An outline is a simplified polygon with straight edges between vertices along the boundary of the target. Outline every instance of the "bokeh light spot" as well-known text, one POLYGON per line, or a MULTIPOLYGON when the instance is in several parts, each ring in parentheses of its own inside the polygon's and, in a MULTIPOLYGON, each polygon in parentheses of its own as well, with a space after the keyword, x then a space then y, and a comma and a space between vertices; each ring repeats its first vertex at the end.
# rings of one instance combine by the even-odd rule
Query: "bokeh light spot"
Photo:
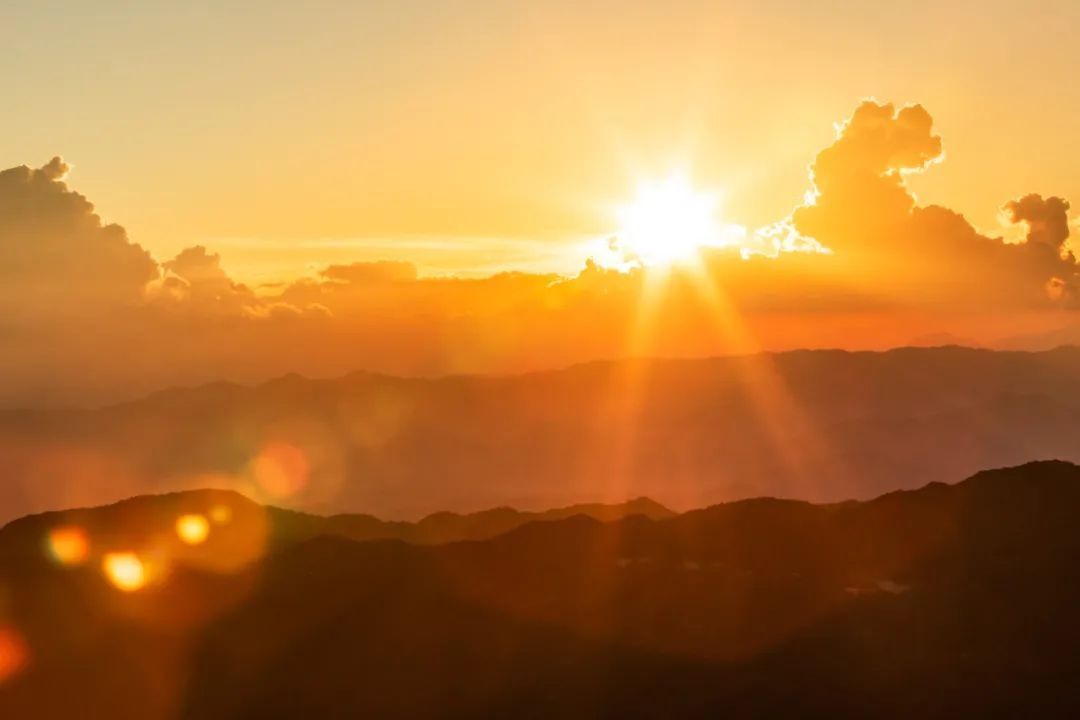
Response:
POLYGON ((189 545, 197 545, 202 543, 207 539, 210 530, 210 526, 206 517, 200 514, 186 514, 180 516, 175 523, 175 529, 178 536, 183 542, 189 545))
POLYGON ((87 536, 83 529, 77 526, 63 526, 52 529, 49 533, 47 539, 47 552, 54 561, 65 566, 73 566, 83 564, 88 557, 90 546, 87 536))
POLYGON ((307 487, 309 472, 309 463, 303 451, 291 443, 275 442, 265 445, 252 463, 252 472, 256 483, 261 490, 274 498, 283 499, 294 496, 307 487))
POLYGON ((29 663, 30 655, 28 646, 20 633, 9 625, 0 625, 0 685, 2 685, 21 671, 29 663))
POLYGON ((143 563, 135 553, 129 552, 115 552, 106 554, 103 560, 102 568, 108 580, 118 589, 125 592, 133 592, 142 588, 146 582, 146 570, 143 563))
POLYGON ((223 504, 217 504, 212 507, 209 512, 209 517, 214 524, 221 525, 228 524, 232 519, 233 512, 230 506, 223 504))

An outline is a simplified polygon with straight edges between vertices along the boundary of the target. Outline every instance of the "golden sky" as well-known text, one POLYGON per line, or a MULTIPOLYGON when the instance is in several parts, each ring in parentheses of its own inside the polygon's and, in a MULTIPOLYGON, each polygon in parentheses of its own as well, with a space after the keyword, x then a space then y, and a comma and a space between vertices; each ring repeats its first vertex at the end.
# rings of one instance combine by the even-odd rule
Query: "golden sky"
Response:
POLYGON ((162 259, 196 243, 215 248, 230 274, 249 282, 311 273, 322 265, 373 259, 410 259, 425 273, 485 274, 497 268, 576 272, 583 260, 576 243, 613 230, 610 206, 631 195, 639 180, 683 168, 700 185, 722 189, 724 219, 753 228, 781 219, 802 199, 813 154, 833 139, 833 126, 863 97, 927 106, 946 145, 948 162, 912 182, 919 199, 957 209, 981 229, 997 230, 999 207, 1027 192, 1080 197, 1073 138, 1080 97, 1072 72, 1080 8, 1075 2, 806 2, 759 0, 743 2, 545 1, 522 3, 483 0, 146 2, 37 0, 4 3, 0 11, 5 103, 0 113, 0 167, 37 166, 58 153, 78 168, 78 186, 107 221, 122 223, 134 240, 162 259))
POLYGON ((13 3, 0 9, 8 81, 0 125, 0 274, 0 403, 102 402, 173 385, 224 379, 251 382, 288 372, 325 376, 364 369, 399 374, 518 372, 605 358, 648 355, 689 356, 809 347, 874 348, 945 342, 1036 348, 1079 338, 1080 274, 1069 237, 1076 219, 1067 199, 1080 197, 1073 138, 1080 94, 1069 73, 1080 10, 1075 3, 808 3, 480 2, 139 3, 13 3))

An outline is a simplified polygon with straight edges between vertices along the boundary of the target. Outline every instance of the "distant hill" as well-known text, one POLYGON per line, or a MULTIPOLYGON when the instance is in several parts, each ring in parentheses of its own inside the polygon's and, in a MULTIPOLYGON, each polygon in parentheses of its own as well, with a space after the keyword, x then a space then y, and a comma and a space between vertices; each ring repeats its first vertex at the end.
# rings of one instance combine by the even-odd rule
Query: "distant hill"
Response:
MULTIPOLYGON (((431 545, 491 539, 530 523, 553 522, 575 517, 583 517, 602 522, 612 522, 634 517, 661 521, 674 517, 676 513, 647 498, 639 498, 620 504, 583 504, 537 512, 525 512, 506 507, 466 514, 443 512, 430 515, 416 522, 384 521, 370 515, 344 514, 321 516, 259 504, 234 491, 205 489, 130 498, 107 506, 56 511, 22 517, 0 528, 0 561, 39 556, 42 539, 51 527, 77 526, 93 537, 104 538, 107 545, 122 547, 146 545, 147 538, 170 526, 177 517, 190 513, 210 517, 212 508, 227 508, 227 523, 234 535, 238 528, 246 528, 245 534, 258 536, 259 554, 266 550, 294 544, 317 537, 328 536, 357 541, 397 540, 412 544, 431 545)), ((168 544, 171 552, 184 551, 183 544, 173 537, 168 544)))
POLYGON ((135 402, 93 410, 34 410, 0 412, 0 520, 55 508, 102 504, 133 495, 206 487, 234 488, 271 503, 319 513, 366 513, 389 519, 415 518, 438 511, 468 512, 497 505, 533 509, 647 496, 677 510, 754 496, 778 496, 823 502, 872 497, 883 492, 966 476, 982 468, 1055 458, 1080 460, 1080 349, 1069 347, 1031 354, 935 346, 882 352, 807 351, 702 360, 663 360, 588 364, 558 371, 503 377, 395 378, 362 373, 324 381, 288 376, 253 388, 222 384, 166 391, 135 402), (260 458, 268 453, 296 476, 260 478, 260 458))
POLYGON ((22 666, 0 679, 0 717, 69 718, 581 717, 1075 717, 1080 705, 1073 672, 1080 628, 1080 533, 1076 532, 1080 468, 1064 462, 1045 462, 981 473, 957 485, 932 484, 868 501, 823 505, 769 498, 735 502, 655 520, 637 515, 606 523, 581 515, 521 525, 492 539, 425 546, 391 541, 354 542, 341 536, 337 518, 307 517, 300 533, 292 515, 261 507, 235 494, 211 491, 134 499, 115 506, 27 517, 0 529, 0 637, 22 650, 22 666), (124 593, 104 582, 99 559, 121 549, 140 554, 148 568, 168 568, 141 590, 124 593), (68 568, 50 561, 44 551, 50 531, 81 528, 89 545, 84 564, 68 568), (202 544, 187 546, 173 534, 173 520, 186 513, 216 518, 202 544))
POLYGON ((1080 323, 1070 322, 1060 327, 1045 331, 1024 334, 1002 339, 995 346, 1005 350, 1046 350, 1066 346, 1073 346, 1080 345, 1080 323))
POLYGON ((548 522, 581 516, 604 522, 610 522, 636 516, 658 521, 673 517, 676 513, 647 498, 638 498, 621 504, 581 504, 539 512, 525 512, 506 507, 465 514, 442 512, 429 515, 414 523, 401 521, 382 521, 372 516, 343 514, 327 517, 274 508, 268 510, 272 515, 274 525, 280 535, 294 539, 322 535, 332 535, 358 541, 377 540, 400 540, 415 544, 442 544, 461 541, 490 539, 532 522, 548 522))

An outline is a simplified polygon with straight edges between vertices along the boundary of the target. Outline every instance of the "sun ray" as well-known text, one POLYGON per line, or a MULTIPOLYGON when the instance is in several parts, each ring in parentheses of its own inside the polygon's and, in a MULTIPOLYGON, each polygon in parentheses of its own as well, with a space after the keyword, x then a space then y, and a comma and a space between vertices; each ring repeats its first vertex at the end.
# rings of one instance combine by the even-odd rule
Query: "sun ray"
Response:
MULTIPOLYGON (((661 346, 657 336, 673 307, 703 308, 709 331, 700 348, 709 354, 727 353, 758 354, 763 349, 702 254, 706 248, 740 247, 745 239, 745 229, 719 222, 717 215, 717 194, 696 190, 682 175, 673 175, 664 181, 641 184, 634 200, 618 208, 619 235, 611 248, 621 254, 621 261, 639 279, 632 316, 628 320, 624 355, 631 358, 613 371, 608 400, 600 411, 614 423, 608 424, 600 466, 606 474, 606 492, 627 495, 634 483, 635 451, 642 413, 648 401, 649 361, 661 346)), ((746 363, 741 385, 765 440, 775 451, 775 457, 798 491, 808 492, 825 479, 815 469, 829 467, 834 457, 817 428, 785 386, 767 355, 761 354, 746 363)))
MULTIPOLYGON (((703 264, 686 267, 684 271, 692 283, 698 297, 707 304, 709 317, 716 332, 730 345, 743 349, 754 357, 746 364, 743 378, 757 422, 763 430, 788 476, 798 481, 800 487, 794 489, 799 495, 815 494, 827 480, 821 469, 838 464, 839 459, 812 419, 807 417, 803 408, 792 395, 781 375, 773 365, 773 357, 766 353, 723 288, 722 282, 711 274, 703 264)), ((841 463, 836 471, 843 474, 848 470, 841 463)))

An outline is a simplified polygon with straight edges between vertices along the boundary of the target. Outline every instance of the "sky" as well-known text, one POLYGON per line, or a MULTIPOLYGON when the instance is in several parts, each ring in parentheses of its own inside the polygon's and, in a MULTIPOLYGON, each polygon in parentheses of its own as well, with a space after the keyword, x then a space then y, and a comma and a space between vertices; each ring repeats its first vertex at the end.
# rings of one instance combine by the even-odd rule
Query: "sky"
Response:
POLYGON ((0 406, 116 401, 170 386, 224 380, 255 382, 293 371, 323 377, 361 370, 407 375, 524 372, 607 358, 705 355, 812 347, 867 349, 949 342, 992 347, 1042 348, 1080 339, 1080 269, 1073 254, 1079 192, 1074 135, 1080 92, 1071 75, 1080 9, 1074 2, 827 3, 749 2, 418 2, 41 2, 0 5, 5 95, 0 121, 0 406))
POLYGON ((137 2, 133 0, 13 0, 0 6, 5 101, 0 109, 0 167, 39 166, 58 154, 75 167, 78 186, 106 221, 117 222, 155 256, 168 257, 195 243, 212 246, 231 275, 251 283, 306 274, 325 264, 378 259, 410 259, 426 274, 483 274, 505 268, 568 272, 581 268, 580 242, 614 230, 610 207, 631 195, 639 180, 682 169, 700 185, 722 189, 724 218, 753 228, 784 217, 807 190, 807 167, 855 103, 866 97, 927 106, 944 140, 948 161, 912 183, 919 199, 956 208, 980 228, 997 230, 1000 205, 1026 192, 1080 197, 1073 136, 1080 98, 1073 73, 1080 6, 1069 0, 1050 2, 712 2, 412 0, 393 2, 137 2))

